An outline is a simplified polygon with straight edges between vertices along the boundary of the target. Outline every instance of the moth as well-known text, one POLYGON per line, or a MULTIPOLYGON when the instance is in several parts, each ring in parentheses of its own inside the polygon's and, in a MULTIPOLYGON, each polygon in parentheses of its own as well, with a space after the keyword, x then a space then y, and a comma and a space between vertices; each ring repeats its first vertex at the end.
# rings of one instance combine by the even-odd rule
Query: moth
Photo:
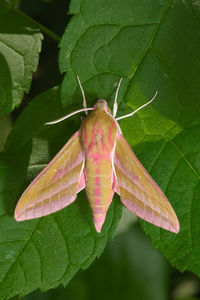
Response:
POLYGON ((82 122, 81 127, 69 140, 55 157, 34 180, 23 193, 17 204, 15 211, 15 220, 20 221, 41 217, 58 211, 69 205, 75 201, 79 192, 85 188, 86 193, 92 212, 94 224, 97 232, 101 232, 106 216, 107 211, 109 207, 115 192, 119 195, 123 204, 132 212, 139 217, 157 226, 175 233, 179 233, 179 223, 176 215, 172 207, 162 191, 147 172, 132 151, 122 134, 121 130, 117 121, 124 118, 129 117, 153 101, 157 94, 148 102, 129 114, 121 117, 115 118, 117 111, 117 101, 118 93, 122 78, 119 81, 115 96, 112 114, 105 100, 98 100, 93 108, 87 108, 85 95, 78 76, 77 77, 83 97, 83 108, 68 115, 60 119, 46 124, 55 124, 77 113, 84 111, 86 112, 86 117, 82 122), (89 109, 92 112, 88 115, 89 109))

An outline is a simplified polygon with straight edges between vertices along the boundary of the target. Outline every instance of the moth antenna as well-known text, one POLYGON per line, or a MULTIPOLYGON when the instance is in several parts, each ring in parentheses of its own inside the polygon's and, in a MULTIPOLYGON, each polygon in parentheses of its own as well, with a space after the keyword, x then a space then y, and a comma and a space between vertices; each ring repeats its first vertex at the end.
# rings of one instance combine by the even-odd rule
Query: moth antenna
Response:
MULTIPOLYGON (((85 95, 84 90, 81 83, 78 74, 77 76, 77 80, 79 84, 81 91, 83 99, 83 108, 86 109, 87 108, 87 104, 85 95)), ((87 111, 85 111, 85 114, 88 115, 87 111)))
POLYGON ((116 118, 117 121, 131 116, 135 114, 137 112, 151 103, 156 97, 158 93, 158 91, 156 91, 155 95, 146 103, 131 113, 120 117, 116 118))
POLYGON ((121 77, 118 84, 116 91, 114 102, 113 107, 113 117, 115 117, 117 113, 118 108, 117 97, 118 99, 118 94, 121 83, 121 82, 123 78, 121 77))
POLYGON ((43 125, 50 125, 58 123, 76 114, 84 111, 85 112, 91 110, 93 110, 93 108, 84 108, 79 110, 78 110, 71 113, 59 119, 49 122, 48 122, 43 125))

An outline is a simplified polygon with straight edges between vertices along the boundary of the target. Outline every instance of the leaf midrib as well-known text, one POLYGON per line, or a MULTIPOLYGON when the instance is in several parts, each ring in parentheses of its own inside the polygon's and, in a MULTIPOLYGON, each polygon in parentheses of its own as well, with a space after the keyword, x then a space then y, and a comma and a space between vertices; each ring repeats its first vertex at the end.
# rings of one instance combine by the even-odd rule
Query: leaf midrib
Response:
POLYGON ((160 27, 164 20, 172 4, 173 0, 170 0, 169 4, 168 2, 168 5, 164 11, 159 22, 157 23, 157 27, 152 35, 152 37, 149 43, 149 44, 144 51, 143 55, 141 57, 139 62, 134 71, 130 76, 130 78, 134 78, 133 77, 137 72, 139 68, 147 54, 160 28, 160 27))

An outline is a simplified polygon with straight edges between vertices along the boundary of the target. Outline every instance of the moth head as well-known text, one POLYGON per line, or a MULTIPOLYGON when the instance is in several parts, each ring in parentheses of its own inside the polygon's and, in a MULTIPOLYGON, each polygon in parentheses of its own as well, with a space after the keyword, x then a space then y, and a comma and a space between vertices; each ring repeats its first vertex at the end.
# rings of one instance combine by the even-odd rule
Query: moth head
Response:
POLYGON ((105 110, 107 112, 111 113, 110 107, 109 109, 107 102, 105 101, 107 100, 102 99, 100 100, 98 100, 94 106, 94 109, 97 110, 105 110))

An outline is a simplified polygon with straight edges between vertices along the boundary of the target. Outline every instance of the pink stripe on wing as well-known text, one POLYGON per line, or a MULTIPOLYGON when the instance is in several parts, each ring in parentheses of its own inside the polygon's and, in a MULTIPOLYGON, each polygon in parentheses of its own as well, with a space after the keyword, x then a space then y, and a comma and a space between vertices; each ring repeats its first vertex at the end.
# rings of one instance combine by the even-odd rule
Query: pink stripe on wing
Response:
POLYGON ((127 146, 131 152, 131 153, 135 159, 137 163, 144 172, 145 176, 146 174, 146 179, 153 185, 158 192, 162 194, 162 195, 165 199, 168 203, 169 202, 168 200, 162 191, 155 182, 140 162, 136 156, 127 142, 121 134, 118 134, 117 137, 118 139, 122 139, 127 146))
POLYGON ((129 172, 125 169, 124 168, 117 156, 115 153, 114 162, 123 174, 129 178, 130 178, 130 180, 134 182, 141 190, 142 188, 142 187, 139 181, 139 180, 138 176, 137 176, 131 172, 129 172))
POLYGON ((29 189, 30 191, 30 189, 36 182, 41 177, 42 177, 43 174, 45 174, 49 167, 52 166, 57 159, 60 155, 64 149, 67 145, 68 144, 72 141, 74 137, 79 136, 80 136, 80 130, 78 130, 69 140, 62 148, 57 154, 50 162, 39 174, 31 183, 24 192, 21 197, 22 198, 29 189))
POLYGON ((56 169, 56 173, 52 181, 52 182, 56 182, 57 180, 61 178, 67 173, 72 170, 82 162, 83 155, 82 152, 80 152, 72 163, 64 168, 57 170, 56 169))
MULTIPOLYGON (((42 196, 38 197, 38 200, 36 200, 35 205, 36 205, 42 202, 47 199, 52 197, 68 188, 69 187, 73 184, 77 183, 77 178, 71 178, 71 180, 67 182, 66 183, 61 185, 55 190, 54 190, 51 188, 50 192, 46 194, 44 193, 42 196)), ((27 208, 33 207, 34 205, 34 203, 29 203, 27 206, 27 208)))
POLYGON ((31 219, 41 217, 60 210, 60 209, 65 207, 67 206, 76 200, 76 196, 71 196, 66 202, 66 197, 63 197, 58 200, 59 201, 54 201, 54 203, 51 203, 51 206, 48 202, 42 203, 41 204, 41 205, 35 207, 34 211, 34 215, 33 212, 32 207, 31 207, 25 211, 24 211, 19 215, 19 219, 21 217, 23 217, 24 220, 29 219, 31 219), (45 205, 42 205, 43 204, 45 205))
POLYGON ((169 230, 173 232, 177 232, 177 224, 170 219, 169 221, 168 215, 164 216, 164 214, 157 215, 153 213, 153 209, 152 211, 148 211, 147 209, 143 209, 140 207, 138 207, 138 205, 130 200, 125 199, 121 199, 122 203, 131 211, 139 217, 159 227, 161 227, 167 230, 169 230), (174 226, 173 228, 171 224, 171 222, 174 226))
POLYGON ((143 193, 139 194, 134 190, 127 186, 125 183, 121 182, 120 187, 125 189, 126 190, 131 194, 137 199, 138 199, 148 207, 156 211, 160 214, 161 213, 159 209, 152 204, 150 200, 146 200, 144 196, 141 196, 145 194, 147 195, 145 196, 149 196, 146 194, 144 190, 141 190, 141 192, 143 193))

